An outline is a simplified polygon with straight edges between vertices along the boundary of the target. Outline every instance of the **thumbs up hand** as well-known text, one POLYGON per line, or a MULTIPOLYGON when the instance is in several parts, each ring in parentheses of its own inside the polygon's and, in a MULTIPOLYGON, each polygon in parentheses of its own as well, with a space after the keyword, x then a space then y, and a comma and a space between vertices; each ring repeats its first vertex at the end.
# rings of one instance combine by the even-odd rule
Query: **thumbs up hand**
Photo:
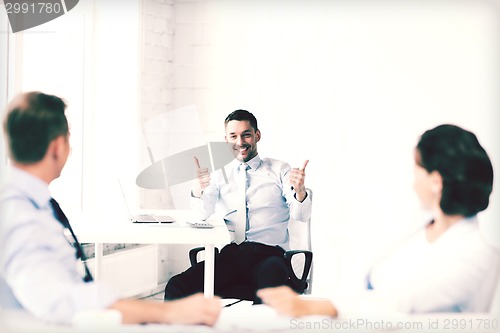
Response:
POLYGON ((194 196, 199 198, 202 195, 205 188, 209 186, 211 180, 210 175, 208 168, 202 168, 197 157, 193 155, 194 164, 195 162, 196 176, 197 178, 193 181, 192 190, 193 197, 194 196))
POLYGON ((296 199, 301 202, 304 200, 307 194, 305 188, 305 170, 309 160, 305 160, 301 168, 293 168, 291 169, 289 178, 292 188, 295 190, 296 194, 296 199))

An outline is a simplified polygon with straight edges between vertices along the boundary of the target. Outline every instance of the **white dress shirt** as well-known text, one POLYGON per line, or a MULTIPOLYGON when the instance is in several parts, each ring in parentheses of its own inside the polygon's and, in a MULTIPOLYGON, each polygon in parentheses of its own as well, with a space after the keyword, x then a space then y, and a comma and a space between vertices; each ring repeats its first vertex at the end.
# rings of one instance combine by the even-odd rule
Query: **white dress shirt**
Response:
MULTIPOLYGON (((290 166, 284 162, 267 158, 262 159, 258 155, 246 163, 251 167, 247 171, 248 187, 246 191, 248 220, 246 230, 246 240, 273 246, 278 245, 287 251, 289 247, 288 223, 290 218, 300 221, 306 221, 310 218, 312 202, 309 194, 302 203, 295 199, 295 191, 291 189, 289 180, 290 166)), ((234 237, 238 189, 236 178, 240 162, 235 160, 225 166, 228 183, 226 183, 221 171, 211 174, 211 183, 204 191, 200 199, 192 197, 191 201, 193 209, 199 210, 202 218, 206 218, 216 212, 223 216, 233 239, 234 237)))
POLYGON ((54 216, 49 201, 51 197, 46 183, 30 174, 15 168, 11 168, 7 183, 0 192, 0 303, 3 309, 24 309, 43 320, 54 323, 69 324, 74 314, 78 311, 107 308, 117 300, 117 295, 105 288, 93 282, 85 283, 77 269, 76 251, 64 234, 64 228, 54 216))
POLYGON ((365 309, 377 307, 404 313, 453 312, 488 312, 499 277, 500 269, 500 251, 486 243, 481 235, 476 216, 458 221, 432 243, 427 240, 425 227, 423 228, 402 243, 392 252, 374 265, 369 276, 369 281, 373 289, 358 297, 351 298, 355 304, 332 298, 332 302, 338 305, 340 311, 352 313, 354 308, 365 309))

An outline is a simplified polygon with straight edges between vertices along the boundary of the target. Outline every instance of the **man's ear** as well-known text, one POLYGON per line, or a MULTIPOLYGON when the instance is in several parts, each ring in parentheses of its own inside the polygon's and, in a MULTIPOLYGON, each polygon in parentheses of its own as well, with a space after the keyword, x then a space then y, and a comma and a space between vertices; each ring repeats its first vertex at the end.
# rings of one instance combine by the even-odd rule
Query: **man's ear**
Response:
POLYGON ((66 142, 66 138, 62 135, 61 135, 51 141, 49 145, 48 151, 50 154, 50 156, 53 160, 57 160, 63 153, 64 146, 66 142))
POLYGON ((256 133, 256 141, 259 142, 261 138, 261 134, 260 130, 257 130, 256 133))
POLYGON ((436 194, 442 192, 443 184, 443 180, 441 174, 437 171, 435 170, 430 173, 431 189, 432 193, 436 194))
POLYGON ((53 140, 49 142, 46 153, 46 157, 51 158, 49 159, 54 160, 56 159, 58 154, 57 151, 57 144, 56 139, 53 139, 53 140))

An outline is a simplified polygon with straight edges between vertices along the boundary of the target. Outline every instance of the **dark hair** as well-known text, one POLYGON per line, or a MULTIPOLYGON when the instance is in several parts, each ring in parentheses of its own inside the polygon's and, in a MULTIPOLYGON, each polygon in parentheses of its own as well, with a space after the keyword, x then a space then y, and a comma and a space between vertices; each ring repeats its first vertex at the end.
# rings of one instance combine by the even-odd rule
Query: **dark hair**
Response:
POLYGON ((4 123, 4 130, 7 137, 11 158, 20 163, 34 163, 42 160, 46 153, 50 142, 61 135, 67 136, 69 131, 67 119, 65 113, 66 104, 61 98, 39 92, 28 92, 20 95, 12 101, 8 107, 4 123))
POLYGON ((486 209, 489 203, 489 197, 492 191, 493 181, 493 169, 490 159, 474 134, 457 126, 445 124, 426 131, 421 137, 417 145, 418 154, 417 163, 429 172, 438 171, 443 180, 443 186, 440 206, 443 212, 448 215, 462 215, 468 217, 486 209))
POLYGON ((253 114, 248 111, 240 109, 232 112, 227 116, 224 122, 226 126, 228 122, 232 120, 243 121, 249 121, 254 130, 256 131, 258 130, 257 121, 257 120, 253 114))

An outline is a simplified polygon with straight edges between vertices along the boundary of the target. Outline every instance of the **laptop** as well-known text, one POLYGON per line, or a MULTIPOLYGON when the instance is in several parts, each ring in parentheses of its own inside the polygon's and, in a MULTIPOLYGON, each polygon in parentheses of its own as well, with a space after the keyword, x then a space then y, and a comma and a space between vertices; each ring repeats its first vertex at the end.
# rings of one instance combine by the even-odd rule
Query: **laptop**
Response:
POLYGON ((130 210, 121 182, 119 181, 120 188, 125 204, 126 207, 129 220, 133 223, 170 223, 175 222, 175 219, 168 215, 146 214, 133 215, 130 210))

